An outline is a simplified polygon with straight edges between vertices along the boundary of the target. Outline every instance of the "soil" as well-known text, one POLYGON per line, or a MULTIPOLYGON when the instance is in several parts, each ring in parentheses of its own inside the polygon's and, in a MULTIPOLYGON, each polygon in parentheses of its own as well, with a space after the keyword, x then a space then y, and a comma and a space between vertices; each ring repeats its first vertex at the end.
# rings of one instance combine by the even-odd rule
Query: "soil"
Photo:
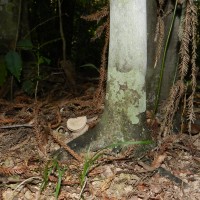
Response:
POLYGON ((73 132, 69 131, 66 126, 67 119, 82 116, 87 116, 87 123, 89 130, 98 123, 99 117, 103 110, 103 105, 97 106, 93 98, 96 85, 92 84, 88 85, 84 84, 80 88, 75 97, 72 93, 62 91, 60 95, 56 90, 50 95, 37 101, 21 93, 16 94, 13 102, 0 99, 0 194, 0 199, 7 200, 30 200, 34 199, 41 200, 65 199, 70 200, 82 199, 91 200, 155 200, 170 200, 174 199, 187 200, 195 200, 200 199, 200 135, 199 110, 198 103, 199 95, 196 94, 196 102, 195 106, 196 114, 196 120, 192 127, 192 132, 190 135, 185 129, 161 138, 159 136, 159 123, 154 121, 151 127, 152 139, 154 143, 146 146, 146 151, 137 152, 141 145, 130 145, 124 148, 115 149, 107 149, 95 152, 78 153, 72 150, 67 144, 75 138, 86 132, 88 130, 73 132))

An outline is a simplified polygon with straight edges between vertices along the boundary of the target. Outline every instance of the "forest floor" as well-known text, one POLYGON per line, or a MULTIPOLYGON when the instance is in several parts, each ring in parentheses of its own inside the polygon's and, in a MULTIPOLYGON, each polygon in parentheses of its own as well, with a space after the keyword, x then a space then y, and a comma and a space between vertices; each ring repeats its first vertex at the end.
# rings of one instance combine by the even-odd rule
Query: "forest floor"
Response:
POLYGON ((84 153, 78 153, 72 150, 67 144, 75 138, 83 134, 88 130, 71 132, 66 128, 67 119, 82 116, 87 116, 87 129, 90 129, 96 125, 103 110, 103 105, 98 109, 91 103, 95 88, 95 84, 83 85, 80 94, 75 98, 69 93, 62 90, 62 94, 58 94, 58 91, 52 95, 36 102, 32 99, 22 93, 16 94, 13 102, 0 99, 0 199, 7 200, 51 200, 56 199, 56 195, 59 193, 58 199, 77 200, 75 199, 98 200, 170 200, 174 199, 187 200, 195 200, 200 199, 200 110, 200 96, 197 92, 195 103, 196 120, 192 127, 192 133, 191 135, 184 131, 181 133, 177 132, 160 140, 157 133, 158 129, 156 122, 151 131, 153 140, 157 144, 152 148, 139 154, 135 150, 138 146, 129 146, 118 152, 112 149, 107 149, 101 152, 98 157, 91 159, 96 153, 91 151, 84 153))

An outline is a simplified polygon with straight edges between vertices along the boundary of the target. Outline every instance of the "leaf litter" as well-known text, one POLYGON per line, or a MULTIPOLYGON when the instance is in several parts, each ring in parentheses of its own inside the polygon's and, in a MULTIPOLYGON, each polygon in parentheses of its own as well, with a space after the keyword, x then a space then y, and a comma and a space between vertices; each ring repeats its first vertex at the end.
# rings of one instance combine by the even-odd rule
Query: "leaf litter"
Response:
MULTIPOLYGON (((24 95, 16 96, 14 104, 0 99, 0 109, 1 113, 0 120, 0 171, 1 195, 0 199, 7 200, 12 199, 27 200, 36 199, 41 200, 48 199, 55 199, 55 195, 56 187, 60 186, 58 199, 62 200, 66 199, 71 200, 81 199, 94 200, 123 200, 166 199, 187 199, 194 200, 199 199, 200 193, 200 145, 199 112, 198 103, 195 110, 197 118, 195 123, 192 127, 193 134, 189 135, 186 131, 166 136, 157 145, 145 152, 136 153, 135 146, 131 145, 116 153, 113 149, 106 149, 98 156, 93 160, 92 164, 85 175, 84 184, 81 186, 80 178, 84 168, 84 159, 87 154, 89 160, 96 153, 91 151, 87 153, 78 153, 72 150, 67 144, 75 138, 86 132, 81 130, 85 125, 80 125, 80 133, 78 127, 74 133, 67 128, 67 119, 83 116, 87 125, 87 129, 90 129, 98 123, 99 117, 103 110, 103 105, 97 109, 91 102, 92 96, 87 90, 87 97, 82 96, 75 98, 69 97, 51 101, 42 100, 35 103, 32 99, 24 95), (41 186, 46 176, 47 181, 46 186, 41 192, 41 186)), ((152 131, 152 136, 157 142, 156 134, 158 130, 159 122, 148 116, 147 123, 150 123, 152 131)))

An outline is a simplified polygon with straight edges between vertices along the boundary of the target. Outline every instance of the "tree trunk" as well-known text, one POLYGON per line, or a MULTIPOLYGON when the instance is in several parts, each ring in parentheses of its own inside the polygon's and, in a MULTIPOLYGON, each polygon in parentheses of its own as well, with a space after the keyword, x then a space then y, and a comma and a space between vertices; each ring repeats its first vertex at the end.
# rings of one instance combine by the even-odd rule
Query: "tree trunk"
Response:
POLYGON ((109 51, 108 74, 107 82, 106 103, 106 109, 102 121, 104 129, 102 133, 102 137, 107 137, 111 142, 119 140, 125 140, 134 138, 138 139, 144 137, 143 132, 144 120, 142 120, 146 109, 146 98, 145 79, 147 63, 147 46, 146 13, 146 0, 134 0, 120 1, 112 0, 110 6, 110 42, 109 51))
POLYGON ((109 53, 108 72, 105 110, 99 124, 94 130, 89 131, 87 139, 83 139, 78 142, 74 141, 72 146, 78 146, 79 148, 89 142, 91 147, 100 148, 110 143, 114 143, 118 141, 123 141, 133 139, 142 139, 146 138, 145 125, 146 96, 145 79, 147 64, 147 33, 146 10, 146 0, 110 0, 110 36, 109 53))
POLYGON ((66 43, 66 55, 68 59, 71 58, 72 42, 73 37, 74 21, 75 6, 76 2, 75 0, 72 0, 68 1, 63 1, 62 4, 62 13, 66 15, 63 16, 63 27, 65 35, 66 43))
MULTIPOLYGON (((147 100, 147 110, 155 110, 155 105, 156 97, 158 90, 158 84, 160 77, 160 73, 165 45, 168 34, 172 19, 173 11, 163 19, 164 23, 164 36, 163 41, 161 47, 161 51, 160 58, 157 63, 156 67, 154 68, 155 59, 156 55, 156 49, 159 42, 155 41, 157 19, 157 5, 156 0, 148 0, 147 3, 148 13, 147 11, 148 41, 148 45, 147 49, 148 53, 148 62, 147 60, 148 65, 146 78, 147 100)), ((159 104, 168 97, 170 89, 173 83, 174 75, 176 68, 178 60, 178 41, 179 43, 178 35, 180 20, 180 16, 176 15, 174 22, 174 24, 169 42, 166 57, 162 85, 160 93, 159 104)), ((171 8, 171 12, 173 7, 171 1, 168 1, 167 3, 165 12, 168 12, 171 8)))
POLYGON ((17 29, 18 24, 19 8, 20 0, 10 1, 0 1, 0 28, 1 32, 0 39, 0 53, 1 55, 6 53, 8 50, 12 49, 16 39, 17 29))

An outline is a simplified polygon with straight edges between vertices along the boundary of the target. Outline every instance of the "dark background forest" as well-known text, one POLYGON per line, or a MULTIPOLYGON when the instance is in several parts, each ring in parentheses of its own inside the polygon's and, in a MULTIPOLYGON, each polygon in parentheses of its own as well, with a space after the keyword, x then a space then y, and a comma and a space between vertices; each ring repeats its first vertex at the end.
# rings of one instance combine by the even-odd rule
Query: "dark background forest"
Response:
MULTIPOLYGON (((70 1, 61 1, 62 11, 62 20, 64 35, 66 42, 66 59, 71 62, 76 74, 76 79, 80 76, 85 77, 85 76, 89 77, 93 76, 97 77, 99 74, 97 69, 99 68, 101 59, 101 53, 104 43, 104 37, 99 38, 95 40, 91 40, 95 35, 95 30, 104 22, 98 21, 89 22, 83 19, 82 17, 93 13, 100 9, 104 6, 108 4, 108 0, 100 1, 93 1, 74 0, 70 1)), ((28 30, 31 30, 37 27, 32 33, 31 31, 30 38, 34 46, 46 44, 40 50, 40 54, 46 58, 50 59, 50 66, 55 69, 59 69, 59 63, 62 59, 62 52, 63 54, 61 35, 60 30, 58 5, 58 1, 51 1, 47 0, 39 1, 27 1, 28 15, 28 30)), ((24 58, 25 60, 30 59, 30 53, 25 52, 24 58)), ((23 32, 21 36, 23 39, 23 32)), ((23 31, 23 26, 21 30, 23 31)))
MULTIPOLYGON (((49 90, 56 81, 58 81, 65 76, 62 69, 61 62, 63 59, 63 41, 61 37, 58 1, 50 0, 30 0, 28 1, 22 1, 21 16, 19 31, 18 42, 23 40, 30 41, 33 46, 29 51, 16 49, 20 52, 23 62, 22 71, 19 84, 19 80, 15 84, 24 91, 30 95, 34 95, 35 89, 35 85, 37 81, 44 81, 48 79, 47 84, 50 79, 55 81, 47 87, 42 88, 42 84, 38 89, 38 94, 42 94, 42 90, 49 90), (40 63, 39 75, 38 76, 37 61, 37 56, 44 60, 40 63), (50 78, 50 74, 54 74, 50 78)), ((71 72, 70 76, 77 81, 86 77, 98 77, 99 75, 98 69, 99 69, 101 62, 101 54, 105 42, 103 33, 100 38, 95 30, 105 22, 106 18, 92 21, 85 20, 84 17, 96 12, 109 4, 109 0, 97 0, 93 1, 79 0, 73 0, 67 1, 65 0, 61 1, 62 25, 65 39, 66 49, 64 53, 69 63, 69 68, 71 68, 71 72)), ((200 49, 198 43, 197 59, 197 66, 200 62, 200 49)), ((198 42, 200 44, 199 34, 200 36, 200 29, 198 26, 198 42)), ((7 92, 1 92, 1 96, 7 96, 7 92)), ((7 48, 3 53, 4 55, 11 49, 7 48)), ((200 11, 199 1, 195 1, 198 7, 200 11)), ((198 16, 200 22, 200 13, 198 16)), ((1 86, 3 81, 0 81, 1 86)), ((11 90, 6 88, 6 91, 11 90)), ((67 87, 70 87, 68 83, 67 87)))
MULTIPOLYGON (((66 41, 66 48, 67 58, 73 60, 76 64, 76 66, 80 66, 87 63, 93 63, 98 66, 99 64, 100 52, 102 48, 102 40, 91 42, 91 38, 94 36, 96 28, 99 24, 97 22, 89 23, 80 17, 96 12, 99 9, 106 5, 107 1, 79 1, 73 0, 71 1, 65 1, 61 2, 62 6, 63 27, 65 35, 66 41)), ((30 30, 35 27, 39 24, 47 20, 49 20, 44 24, 37 28, 31 35, 33 43, 38 44, 36 43, 42 44, 60 37, 59 24, 59 20, 58 5, 57 1, 42 0, 44 1, 30 1, 28 4, 28 11, 30 27, 30 30)), ((54 63, 59 59, 62 54, 62 42, 61 40, 44 47, 43 51, 44 55, 52 59, 53 63, 54 63)))
MULTIPOLYGON (((104 35, 102 34, 100 38, 95 39, 96 29, 103 24, 105 20, 86 21, 83 17, 91 14, 101 10, 104 6, 108 5, 109 1, 107 0, 85 1, 87 0, 73 0, 69 1, 62 1, 62 17, 64 34, 66 42, 66 59, 73 63, 72 67, 75 69, 76 77, 80 76, 97 77, 99 74, 95 68, 99 68, 101 60, 101 53, 103 48, 104 42, 104 35)), ((59 63, 62 59, 62 41, 60 37, 59 20, 58 2, 56 1, 45 0, 41 1, 36 0, 34 1, 28 1, 26 6, 28 11, 28 29, 25 28, 25 32, 35 29, 31 33, 30 38, 32 42, 35 46, 39 45, 39 46, 47 43, 40 51, 41 55, 51 60, 50 66, 54 68, 59 68, 59 63), (36 29, 33 28, 37 27, 36 29)), ((198 43, 197 55, 197 62, 200 63, 200 48, 198 43)), ((196 4, 198 8, 198 11, 200 11, 200 2, 196 0, 196 4)), ((198 27, 198 36, 199 39, 200 32, 200 27, 198 27)), ((21 37, 23 38, 23 26, 22 31, 21 37)), ((25 59, 31 59, 25 56, 24 60, 25 59)), ((200 13, 198 16, 200 22, 200 13)), ((200 39, 196 40, 200 43, 200 39)), ((23 10, 26 12, 26 9, 23 10)))

